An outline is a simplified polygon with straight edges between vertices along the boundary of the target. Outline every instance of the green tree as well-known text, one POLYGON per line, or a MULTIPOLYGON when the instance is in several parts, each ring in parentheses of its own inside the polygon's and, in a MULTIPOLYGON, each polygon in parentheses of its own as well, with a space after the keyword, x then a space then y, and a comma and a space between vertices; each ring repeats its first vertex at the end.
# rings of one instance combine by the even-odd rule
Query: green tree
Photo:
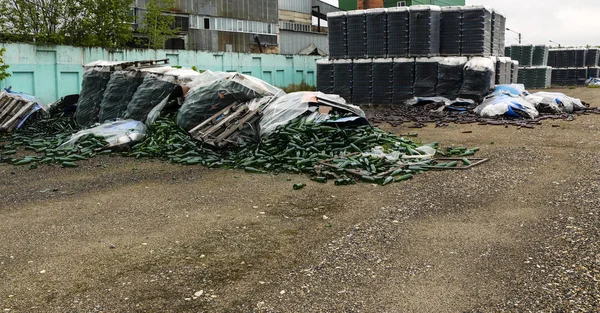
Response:
POLYGON ((80 46, 91 46, 109 48, 119 48, 123 47, 132 39, 133 35, 131 24, 134 16, 130 16, 132 0, 78 0, 78 5, 69 7, 75 12, 70 12, 69 16, 77 16, 81 17, 73 21, 73 25, 65 31, 69 34, 68 43, 80 46))
POLYGON ((3 55, 6 49, 2 48, 0 50, 0 81, 2 81, 7 78, 11 76, 10 75, 7 71, 9 67, 9 66, 4 63, 4 60, 3 55))
POLYGON ((167 11, 173 8, 175 4, 175 0, 149 0, 146 6, 146 11, 143 15, 138 32, 148 39, 147 47, 154 49, 161 49, 165 47, 166 40, 176 35, 178 30, 173 28, 175 21, 174 16, 162 14, 167 11))
POLYGON ((37 44, 66 44, 84 46, 96 46, 109 48, 122 47, 132 37, 130 9, 133 0, 0 0, 0 33, 3 39, 11 41, 28 42, 33 42, 37 44))

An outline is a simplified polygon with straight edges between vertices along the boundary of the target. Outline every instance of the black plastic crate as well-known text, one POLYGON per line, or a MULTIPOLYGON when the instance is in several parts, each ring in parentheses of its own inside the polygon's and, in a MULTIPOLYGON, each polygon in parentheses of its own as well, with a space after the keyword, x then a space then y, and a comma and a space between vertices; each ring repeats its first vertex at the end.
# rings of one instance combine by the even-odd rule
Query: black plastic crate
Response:
POLYGON ((409 49, 408 53, 410 57, 425 56, 437 56, 440 52, 440 21, 441 9, 439 6, 429 5, 419 5, 410 8, 409 33, 409 49))
POLYGON ((388 21, 387 38, 387 49, 388 57, 404 57, 408 56, 409 40, 409 21, 410 15, 408 7, 394 7, 387 10, 388 21))
POLYGON ((353 80, 352 71, 352 60, 346 59, 341 60, 334 60, 334 84, 333 93, 338 95, 345 99, 348 103, 352 103, 352 78, 353 80))
POLYGON ((363 58, 367 57, 367 28, 366 15, 364 10, 356 10, 347 12, 347 30, 348 52, 348 58, 357 59, 363 58))
POLYGON ((459 56, 461 52, 462 22, 462 7, 458 6, 441 7, 440 48, 440 54, 444 56, 459 56))
POLYGON ((367 56, 373 58, 383 58, 387 56, 387 9, 370 9, 366 11, 366 16, 367 48, 367 56))
POLYGON ((401 58, 397 59, 394 59, 393 74, 393 93, 392 104, 398 104, 410 99, 414 97, 413 89, 415 78, 415 63, 414 59, 410 58, 401 58))
POLYGON ((389 58, 382 58, 378 59, 374 59, 372 65, 372 104, 391 104, 393 99, 393 70, 394 66, 393 59, 389 58))
POLYGON ((317 90, 322 92, 328 94, 334 93, 334 66, 333 61, 329 60, 317 60, 316 64, 317 68, 317 90))
POLYGON ((348 53, 347 46, 347 21, 346 12, 335 12, 327 14, 328 22, 328 30, 329 52, 329 57, 332 59, 342 59, 347 58, 348 53))
POLYGON ((372 100, 372 59, 357 59, 359 60, 354 60, 353 65, 352 74, 353 72, 352 89, 352 100, 354 104, 361 105, 367 105, 371 104, 372 100))

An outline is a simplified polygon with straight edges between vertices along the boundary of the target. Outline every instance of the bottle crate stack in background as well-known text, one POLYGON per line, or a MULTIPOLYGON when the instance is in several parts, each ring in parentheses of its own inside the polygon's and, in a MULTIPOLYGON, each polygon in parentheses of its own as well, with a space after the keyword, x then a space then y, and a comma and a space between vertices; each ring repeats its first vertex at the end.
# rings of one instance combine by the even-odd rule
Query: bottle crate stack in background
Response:
POLYGON ((497 84, 516 83, 517 73, 512 69, 515 65, 509 56, 505 57, 505 45, 504 40, 506 19, 503 14, 485 6, 454 6, 441 8, 433 5, 417 6, 328 13, 330 55, 328 60, 320 60, 317 64, 317 89, 324 92, 338 94, 349 102, 356 104, 394 104, 403 102, 411 98, 442 95, 451 98, 466 96, 477 100, 482 98, 497 84), (465 83, 464 79, 474 78, 479 71, 482 77, 491 77, 482 85, 465 83), (477 90, 469 91, 467 86, 475 86, 477 90), (471 71, 465 76, 464 71, 471 71))

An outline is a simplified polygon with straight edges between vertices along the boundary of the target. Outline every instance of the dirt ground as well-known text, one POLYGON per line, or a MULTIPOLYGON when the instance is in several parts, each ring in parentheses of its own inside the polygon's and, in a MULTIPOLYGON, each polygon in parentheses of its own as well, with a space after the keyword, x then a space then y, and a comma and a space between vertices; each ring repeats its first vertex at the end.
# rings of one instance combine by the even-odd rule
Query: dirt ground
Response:
MULTIPOLYGON (((547 121, 534 129, 470 124, 420 128, 418 140, 424 143, 436 141, 443 146, 481 147, 478 156, 489 158, 489 162, 467 171, 428 172, 409 181, 381 187, 365 183, 349 186, 315 183, 303 175, 271 175, 247 174, 241 171, 178 166, 156 161, 104 156, 80 163, 79 169, 42 166, 36 170, 0 164, 0 310, 6 312, 509 312, 597 312, 600 308, 600 175, 600 115, 585 115, 573 121, 547 121), (293 183, 307 183, 305 189, 293 191, 293 183)), ((561 91, 600 107, 600 90, 585 88, 561 91)), ((401 135, 415 130, 401 127, 381 127, 401 135)))

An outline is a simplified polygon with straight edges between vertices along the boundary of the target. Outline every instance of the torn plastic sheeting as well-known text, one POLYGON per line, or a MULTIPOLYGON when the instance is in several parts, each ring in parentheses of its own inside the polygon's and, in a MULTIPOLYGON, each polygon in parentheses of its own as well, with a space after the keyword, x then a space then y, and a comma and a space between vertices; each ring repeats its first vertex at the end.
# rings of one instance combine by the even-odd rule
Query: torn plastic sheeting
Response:
POLYGON ((599 86, 600 88, 600 79, 598 78, 592 78, 594 77, 590 78, 585 82, 586 87, 587 86, 599 86))
POLYGON ((522 84, 509 84, 505 85, 496 85, 494 89, 493 94, 508 94, 514 96, 525 96, 529 94, 525 88, 526 87, 522 84))
POLYGON ((210 77, 206 77, 205 81, 193 87, 186 97, 184 102, 177 115, 177 124, 186 130, 190 130, 226 107, 235 102, 242 103, 265 96, 280 96, 285 94, 282 90, 271 85, 257 78, 236 73, 224 75, 217 72, 215 75, 216 79, 212 80, 210 77))
POLYGON ((68 141, 61 145, 61 148, 68 148, 74 146, 78 140, 84 136, 91 134, 103 137, 108 144, 106 148, 117 147, 130 144, 141 141, 145 138, 147 131, 147 127, 142 122, 129 119, 127 120, 120 120, 104 124, 88 129, 80 131, 72 135, 72 136, 68 141))
POLYGON ((390 153, 384 151, 387 150, 380 146, 372 148, 370 152, 366 152, 361 155, 364 157, 370 156, 378 158, 384 158, 388 161, 392 163, 397 163, 401 165, 405 165, 406 164, 405 160, 429 160, 433 158, 437 152, 437 150, 429 146, 425 145, 415 148, 414 150, 422 154, 419 155, 410 155, 404 154, 399 151, 393 151, 390 153))
POLYGON ((540 111, 544 112, 557 113, 573 113, 574 111, 583 110, 585 107, 580 99, 573 98, 561 93, 541 92, 537 92, 526 97, 527 100, 534 104, 536 108, 540 111))
POLYGON ((532 119, 538 116, 539 113, 533 104, 521 97, 514 97, 504 94, 495 94, 485 99, 480 105, 475 108, 475 113, 483 117, 493 117, 505 115, 509 117, 523 117, 532 119))
POLYGON ((442 103, 446 106, 454 105, 455 106, 470 106, 475 104, 474 100, 468 99, 457 98, 453 100, 443 97, 416 97, 406 102, 407 105, 415 106, 418 105, 424 105, 430 103, 442 103))
POLYGON ((314 103, 315 110, 318 104, 335 107, 342 110, 352 113, 364 118, 365 114, 359 107, 347 104, 344 99, 337 95, 329 95, 319 92, 294 92, 286 95, 277 99, 267 106, 263 112, 263 116, 260 123, 261 129, 261 137, 267 135, 273 132, 278 126, 287 124, 294 119, 302 115, 310 110, 311 103, 314 103))

